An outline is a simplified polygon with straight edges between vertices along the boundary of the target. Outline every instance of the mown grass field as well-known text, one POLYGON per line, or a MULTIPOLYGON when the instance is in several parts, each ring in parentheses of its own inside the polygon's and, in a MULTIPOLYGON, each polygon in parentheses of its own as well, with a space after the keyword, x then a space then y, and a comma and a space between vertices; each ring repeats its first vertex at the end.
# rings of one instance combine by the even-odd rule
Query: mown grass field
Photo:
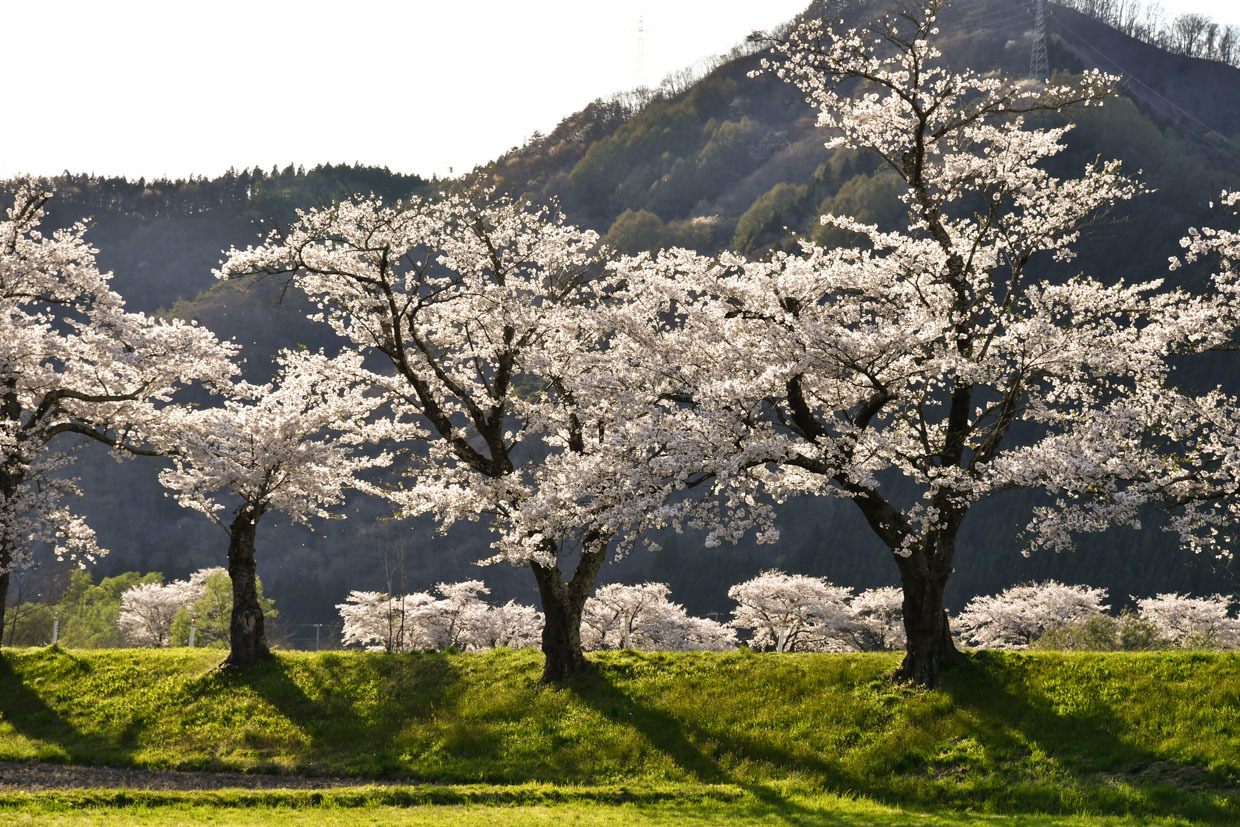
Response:
POLYGON ((0 794, 0 820, 49 824, 87 814, 103 823, 256 822, 344 823, 364 812, 368 823, 608 823, 666 822, 948 824, 964 818, 999 824, 1240 822, 1240 655, 1212 653, 1062 654, 978 653, 934 692, 895 685, 886 678, 899 661, 894 655, 802 655, 616 652, 596 654, 597 674, 568 688, 539 685, 540 656, 533 652, 403 655, 290 653, 247 675, 216 670, 221 653, 200 650, 108 651, 6 650, 0 658, 0 760, 348 776, 402 780, 402 787, 298 791, 173 793, 90 791, 0 794))

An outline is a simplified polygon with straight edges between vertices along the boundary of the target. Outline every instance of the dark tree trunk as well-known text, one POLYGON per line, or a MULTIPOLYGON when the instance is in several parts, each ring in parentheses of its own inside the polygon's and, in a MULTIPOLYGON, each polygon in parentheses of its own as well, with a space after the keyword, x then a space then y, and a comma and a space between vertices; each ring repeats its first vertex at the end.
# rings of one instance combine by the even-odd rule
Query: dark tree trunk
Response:
POLYGON ((10 574, 8 567, 11 556, 7 549, 3 549, 0 553, 0 569, 2 569, 2 573, 0 573, 0 644, 2 646, 4 625, 7 606, 7 598, 10 582, 10 574))
POLYGON ((605 557, 607 542, 602 539, 585 543, 571 580, 565 583, 558 565, 544 566, 536 562, 530 562, 537 582, 544 614, 544 628, 542 638, 542 650, 545 657, 543 681, 549 683, 562 683, 587 672, 590 666, 582 650, 580 628, 584 603, 592 591, 598 571, 605 557))
MULTIPOLYGON (((5 526, 0 538, 0 643, 2 643, 4 625, 6 614, 8 593, 11 580, 11 568, 17 554, 11 526, 5 526)), ((20 486, 20 477, 7 471, 0 471, 0 501, 11 504, 20 486)), ((8 518, 12 519, 14 515, 10 514, 8 518)), ((1 407, 8 408, 6 404, 1 407)))
POLYGON ((955 647, 951 636, 944 600, 944 591, 951 572, 957 523, 950 529, 934 535, 907 557, 894 555, 900 570, 903 587, 903 619, 907 636, 906 656, 895 676, 928 687, 939 686, 942 671, 966 659, 955 647))
POLYGON ((229 529, 230 538, 228 556, 230 577, 232 582, 233 604, 230 622, 230 654, 226 662, 228 666, 239 667, 250 666, 270 657, 271 653, 266 642, 263 613, 258 597, 255 556, 255 539, 257 522, 263 511, 244 506, 238 512, 229 529))

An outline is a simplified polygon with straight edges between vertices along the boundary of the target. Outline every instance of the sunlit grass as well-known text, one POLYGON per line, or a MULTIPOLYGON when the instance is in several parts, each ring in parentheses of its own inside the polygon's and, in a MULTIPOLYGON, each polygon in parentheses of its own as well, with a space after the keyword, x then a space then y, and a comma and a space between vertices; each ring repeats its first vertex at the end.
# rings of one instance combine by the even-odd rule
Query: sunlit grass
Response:
POLYGON ((1000 825, 1117 825, 1138 824, 1183 825, 1196 823, 1188 818, 1090 815, 992 814, 963 810, 925 810, 881 804, 853 796, 791 791, 787 784, 756 791, 734 786, 679 786, 642 791, 613 787, 562 787, 531 785, 496 787, 473 785, 447 788, 375 787, 311 791, 142 792, 93 790, 35 794, 0 794, 0 815, 8 824, 126 824, 159 825, 209 824, 297 824, 302 825, 367 824, 474 824, 493 825, 560 824, 589 825, 731 824, 942 825, 977 823, 1000 825))
MULTIPOLYGON (((248 674, 216 671, 220 653, 185 650, 84 652, 6 651, 0 664, 0 758, 143 767, 349 775, 457 785, 552 785, 553 789, 659 790, 739 789, 756 806, 784 807, 790 796, 856 797, 902 811, 970 811, 976 815, 1088 814, 1240 821, 1240 655, 1192 653, 976 655, 933 692, 891 683, 895 655, 781 655, 617 652, 595 655, 597 673, 569 687, 542 686, 538 653, 379 655, 358 653, 288 654, 248 674)), ((738 804, 713 799, 693 805, 703 812, 738 804)), ((641 803, 663 813, 668 803, 641 803)), ((519 806, 552 806, 540 799, 519 806)))

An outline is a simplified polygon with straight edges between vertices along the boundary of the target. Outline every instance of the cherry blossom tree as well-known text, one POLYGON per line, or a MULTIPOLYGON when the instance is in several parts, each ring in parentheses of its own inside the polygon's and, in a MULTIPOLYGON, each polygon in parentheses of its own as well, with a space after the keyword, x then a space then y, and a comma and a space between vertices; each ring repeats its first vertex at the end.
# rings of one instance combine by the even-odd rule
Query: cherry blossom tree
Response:
POLYGON ((640 629, 646 616, 658 612, 657 607, 669 603, 668 596, 671 590, 666 583, 645 583, 636 585, 610 584, 599 587, 586 602, 583 614, 583 644, 590 649, 617 648, 634 648, 633 633, 635 629, 640 629))
POLYGON ((214 577, 226 574, 223 568, 214 567, 196 570, 185 580, 176 580, 167 584, 151 583, 138 584, 121 593, 121 607, 117 620, 118 627, 126 641, 135 646, 162 647, 171 645, 174 620, 181 609, 189 609, 201 601, 208 591, 208 582, 214 577))
MULTIPOLYGON (((633 312, 616 313, 616 330, 659 356, 655 372, 698 432, 718 435, 698 467, 745 496, 731 502, 738 527, 763 508, 755 486, 776 500, 804 494, 849 499, 889 550, 901 574, 906 655, 897 675, 929 686, 962 657, 954 645, 943 600, 961 525, 973 506, 998 492, 1025 487, 1063 494, 1064 502, 1035 514, 1035 534, 1052 538, 1133 518, 1133 502, 1167 493, 1166 479, 1185 457, 1169 443, 1202 422, 1235 421, 1230 398, 1170 404, 1171 357, 1220 346, 1236 327, 1229 279, 1221 278, 1211 296, 1195 298, 1157 283, 1128 284, 1114 278, 1049 280, 1054 264, 1072 260, 1074 241, 1102 211, 1141 191, 1113 162, 1094 162, 1070 179, 1051 174, 1046 163, 1062 151, 1069 126, 1032 126, 1026 116, 1102 103, 1116 80, 1092 72, 1071 83, 1044 84, 946 69, 936 46, 939 0, 928 0, 867 30, 836 31, 818 19, 798 26, 765 67, 802 88, 831 137, 827 146, 870 150, 897 179, 908 226, 890 233, 839 215, 822 219, 863 239, 856 247, 827 249, 808 243, 758 262, 729 254, 710 260, 682 251, 620 262, 633 312), (1099 495, 1119 490, 1126 494, 1100 508, 1099 495), (1164 435, 1161 450, 1145 445, 1155 432, 1164 435)), ((1219 468, 1231 430, 1216 439, 1219 468)), ((1211 491, 1222 492, 1230 482, 1216 475, 1211 491)))
POLYGON ((82 517, 72 513, 64 501, 78 493, 73 481, 63 475, 74 462, 65 440, 70 433, 90 438, 124 451, 144 451, 135 435, 146 430, 178 388, 195 381, 219 381, 231 375, 234 347, 218 342, 210 332, 189 323, 151 319, 142 314, 125 312, 123 299, 109 287, 110 274, 99 271, 82 223, 48 235, 39 230, 50 193, 32 178, 17 181, 13 203, 0 223, 0 625, 4 616, 10 573, 30 561, 34 548, 49 546, 58 558, 89 562, 105 552, 82 517))
POLYGON ((342 641, 346 645, 357 643, 372 651, 402 652, 417 651, 440 651, 453 647, 465 650, 501 647, 524 648, 535 644, 541 633, 541 616, 531 607, 510 601, 503 606, 491 607, 481 597, 490 592, 481 581, 474 580, 451 584, 441 583, 434 588, 442 596, 438 599, 426 591, 393 597, 377 592, 351 591, 346 602, 336 606, 344 622, 342 641))
POLYGON ((1231 599, 1219 594, 1200 598, 1174 593, 1164 593, 1151 598, 1135 599, 1141 618, 1153 624, 1161 640, 1173 646, 1187 648, 1234 648, 1240 645, 1240 621, 1230 613, 1231 599))
POLYGON ((149 647, 163 647, 169 645, 172 626, 178 611, 196 601, 202 595, 195 593, 189 581, 175 581, 168 584, 148 583, 136 585, 122 593, 120 612, 117 619, 117 624, 124 640, 134 646, 149 647))
POLYGON ((540 645, 543 625, 542 615, 533 607, 510 600, 501 606, 490 607, 480 620, 475 633, 479 648, 488 649, 503 647, 512 649, 533 648, 540 645))
POLYGON ((362 369, 358 355, 347 353, 330 360, 318 352, 286 351, 279 355, 279 381, 258 387, 241 381, 229 387, 222 406, 203 408, 186 407, 165 411, 151 441, 172 459, 173 467, 162 471, 159 478, 181 505, 206 515, 228 533, 228 571, 232 584, 229 666, 247 666, 270 655, 258 591, 255 554, 258 520, 270 510, 279 510, 297 523, 331 516, 330 508, 343 500, 345 488, 360 485, 359 473, 391 462, 389 454, 367 454, 363 449, 376 436, 364 421, 378 400, 364 391, 372 378, 362 369), (226 497, 236 503, 226 518, 226 497))
POLYGON ((684 607, 669 600, 669 585, 660 583, 646 583, 637 585, 611 584, 600 587, 586 602, 583 615, 583 643, 587 649, 615 649, 674 650, 699 649, 716 651, 735 648, 736 636, 733 630, 713 620, 689 616, 684 607))
POLYGON ((450 195, 438 201, 386 205, 374 199, 357 199, 301 214, 289 231, 247 251, 232 251, 220 274, 287 273, 323 309, 319 317, 359 351, 387 361, 392 373, 380 383, 394 423, 400 422, 416 460, 401 487, 374 491, 390 498, 405 517, 431 513, 444 531, 457 521, 489 516, 497 536, 494 559, 530 567, 537 580, 544 616, 545 680, 563 680, 587 668, 580 642, 580 615, 613 537, 611 523, 591 520, 584 531, 571 532, 554 493, 560 484, 566 503, 580 504, 581 477, 558 470, 576 466, 562 456, 593 457, 607 432, 595 412, 578 403, 574 392, 600 334, 585 311, 594 301, 598 235, 569 226, 560 214, 499 198, 450 195), (567 579, 561 563, 574 565, 567 579))
POLYGON ((441 599, 425 606, 414 624, 422 627, 428 643, 425 648, 440 650, 451 648, 464 649, 481 648, 487 626, 486 619, 490 608, 481 598, 491 592, 480 579, 450 584, 440 582, 434 589, 441 595, 441 599))
POLYGON ((840 640, 849 636, 855 624, 852 612, 845 603, 852 593, 850 588, 835 586, 825 579, 770 570, 730 588, 727 595, 739 604, 733 611, 732 627, 750 631, 749 643, 752 648, 773 648, 776 652, 807 651, 842 651, 849 647, 840 640))
MULTIPOLYGON (((1038 509, 1028 528, 1037 543, 1056 549, 1071 548, 1075 534, 1099 531, 1115 523, 1139 529, 1151 506, 1164 507, 1170 516, 1164 528, 1178 534, 1183 545, 1195 551, 1229 559, 1240 538, 1240 464, 1236 461, 1240 438, 1240 399, 1217 388, 1198 395, 1173 384, 1148 383, 1096 409, 1072 431, 1065 431, 1058 441, 1031 447, 1021 459, 1051 481, 1059 496, 1053 505, 1038 509)), ((1240 317, 1240 231, 1194 227, 1181 241, 1185 256, 1171 259, 1172 271, 1197 261, 1214 264, 1203 293, 1177 302, 1158 322, 1147 328, 1146 336, 1166 340, 1173 352, 1189 353, 1214 349, 1235 351, 1240 317)), ((1234 219, 1240 212, 1240 192, 1223 192, 1219 205, 1234 219)))
POLYGON ((393 611, 392 600, 387 594, 373 591, 351 590, 345 602, 335 605, 343 620, 342 645, 357 644, 374 651, 399 651, 403 631, 398 614, 393 611))
POLYGON ((856 648, 861 651, 886 651, 903 649, 906 644, 906 635, 902 617, 903 595, 898 587, 880 587, 864 591, 849 600, 848 605, 854 616, 855 625, 851 633, 856 648))
POLYGON ((1051 580, 1045 582, 1012 587, 997 595, 974 597, 955 619, 955 627, 963 639, 978 647, 988 649, 1025 649, 1046 631, 1060 628, 1106 613, 1110 607, 1103 602, 1107 597, 1107 589, 1067 585, 1051 580))

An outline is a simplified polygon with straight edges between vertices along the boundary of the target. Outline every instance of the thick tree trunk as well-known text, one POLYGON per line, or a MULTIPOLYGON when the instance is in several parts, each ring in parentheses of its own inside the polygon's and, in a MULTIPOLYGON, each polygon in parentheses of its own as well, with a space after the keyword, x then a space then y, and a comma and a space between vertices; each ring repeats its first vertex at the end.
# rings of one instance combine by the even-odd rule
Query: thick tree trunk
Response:
POLYGON ((952 569, 955 533, 954 529, 931 538, 907 557, 894 555, 900 570, 903 587, 903 617, 907 638, 906 656, 895 676, 928 687, 938 687, 943 670, 963 661, 964 657, 956 648, 952 639, 944 602, 944 591, 952 569))
POLYGON ((536 562, 530 562, 538 585, 544 616, 544 628, 542 638, 542 650, 545 657, 543 681, 549 683, 561 683, 586 673, 590 666, 583 653, 581 642, 581 617, 585 602, 593 588, 597 574, 605 556, 607 541, 597 540, 585 544, 571 580, 565 583, 558 565, 544 566, 536 562))
POLYGON ((262 512, 247 507, 239 510, 229 529, 230 539, 228 555, 230 577, 232 582, 233 602, 230 624, 230 654, 226 662, 228 666, 238 667, 251 666, 271 656, 266 640, 263 613, 258 598, 255 556, 256 524, 262 512))

